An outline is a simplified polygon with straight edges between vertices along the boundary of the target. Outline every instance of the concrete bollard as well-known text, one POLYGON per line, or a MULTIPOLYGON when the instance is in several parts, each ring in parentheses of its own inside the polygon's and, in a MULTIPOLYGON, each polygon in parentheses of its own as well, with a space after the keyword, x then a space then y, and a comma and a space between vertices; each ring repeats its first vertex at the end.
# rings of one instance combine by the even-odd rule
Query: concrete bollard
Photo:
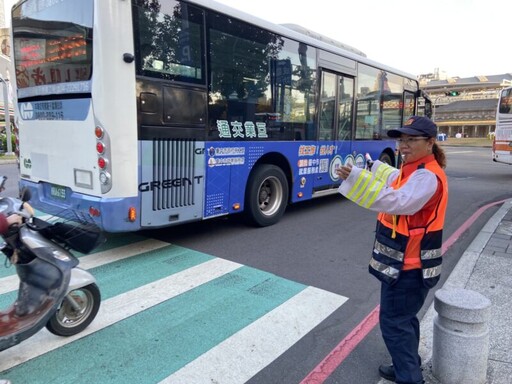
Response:
POLYGON ((489 349, 489 335, 488 322, 490 315, 491 301, 478 292, 457 288, 439 289, 435 294, 434 305, 437 315, 434 319, 432 354, 432 373, 442 384, 484 384, 486 380, 489 349))

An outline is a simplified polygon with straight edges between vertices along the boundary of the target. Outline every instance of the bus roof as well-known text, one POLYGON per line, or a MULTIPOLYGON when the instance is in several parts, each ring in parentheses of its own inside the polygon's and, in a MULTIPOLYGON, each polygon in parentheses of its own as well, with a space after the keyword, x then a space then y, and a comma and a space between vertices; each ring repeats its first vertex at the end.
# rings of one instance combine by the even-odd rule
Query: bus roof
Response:
MULTIPOLYGON (((273 23, 269 21, 244 12, 213 0, 184 0, 186 1, 209 9, 215 11, 226 14, 238 19, 261 27, 270 31, 295 40, 304 42, 308 44, 346 57, 361 63, 376 67, 411 79, 417 80, 416 76, 412 74, 383 64, 367 58, 365 54, 357 49, 349 46, 343 43, 338 43, 346 46, 344 49, 339 46, 327 43, 330 38, 326 37, 322 39, 310 37, 316 35, 323 36, 315 32, 310 33, 302 33, 286 26, 273 23)), ((287 24, 289 26, 294 24, 287 24)), ((308 30, 303 28, 306 32, 308 30)))
POLYGON ((295 24, 286 23, 284 24, 279 24, 285 27, 293 30, 302 34, 309 36, 313 38, 335 46, 354 53, 367 58, 366 54, 358 49, 333 39, 329 37, 308 29, 299 25, 295 24))

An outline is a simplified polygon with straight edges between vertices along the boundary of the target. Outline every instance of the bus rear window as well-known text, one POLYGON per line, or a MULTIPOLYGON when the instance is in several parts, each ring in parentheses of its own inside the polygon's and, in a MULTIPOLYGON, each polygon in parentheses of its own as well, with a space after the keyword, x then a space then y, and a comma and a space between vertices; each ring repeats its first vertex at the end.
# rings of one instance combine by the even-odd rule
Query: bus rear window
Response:
POLYGON ((63 0, 59 1, 29 0, 13 9, 12 20, 14 55, 14 61, 17 87, 20 91, 20 97, 34 96, 51 93, 67 93, 88 92, 88 86, 87 82, 92 76, 92 42, 93 0, 63 0), (38 86, 38 90, 27 90, 38 86))
POLYGON ((502 91, 502 93, 499 106, 499 113, 506 114, 512 114, 512 89, 507 89, 502 91))
POLYGON ((137 71, 139 75, 199 84, 205 84, 204 71, 204 57, 202 48, 204 11, 186 3, 172 0, 165 2, 155 9, 153 5, 140 0, 134 2, 134 38, 137 54, 137 71))

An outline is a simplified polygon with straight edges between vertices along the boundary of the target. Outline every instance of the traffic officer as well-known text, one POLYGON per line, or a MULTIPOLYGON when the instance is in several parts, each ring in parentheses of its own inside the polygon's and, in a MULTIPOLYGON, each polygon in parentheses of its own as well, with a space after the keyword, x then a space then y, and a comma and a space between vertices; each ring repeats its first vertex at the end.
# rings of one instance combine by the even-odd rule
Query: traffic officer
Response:
POLYGON ((379 318, 382 335, 392 359, 392 365, 380 365, 379 372, 382 378, 400 383, 423 383, 420 357, 418 353, 420 330, 417 314, 423 305, 428 292, 440 279, 442 234, 448 197, 448 185, 445 173, 446 159, 443 149, 436 143, 437 127, 428 117, 412 116, 399 128, 388 131, 388 137, 396 138, 403 161, 400 170, 376 160, 368 170, 347 165, 337 168, 337 173, 343 181, 338 191, 347 198, 365 208, 378 212, 375 243, 368 270, 381 281, 380 313, 379 318))

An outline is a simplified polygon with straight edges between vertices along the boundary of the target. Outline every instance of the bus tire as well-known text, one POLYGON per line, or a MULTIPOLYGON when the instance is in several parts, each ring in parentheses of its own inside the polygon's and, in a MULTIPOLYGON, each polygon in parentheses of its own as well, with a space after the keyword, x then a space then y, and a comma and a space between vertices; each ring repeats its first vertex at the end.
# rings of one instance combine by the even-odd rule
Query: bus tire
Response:
POLYGON ((288 182, 284 173, 279 167, 272 165, 265 164, 257 166, 251 175, 247 186, 245 204, 245 214, 250 224, 261 227, 269 226, 277 223, 285 212, 288 200, 289 189, 288 182))
POLYGON ((392 160, 389 154, 388 154, 384 152, 379 156, 379 159, 380 161, 389 165, 393 165, 392 160))

